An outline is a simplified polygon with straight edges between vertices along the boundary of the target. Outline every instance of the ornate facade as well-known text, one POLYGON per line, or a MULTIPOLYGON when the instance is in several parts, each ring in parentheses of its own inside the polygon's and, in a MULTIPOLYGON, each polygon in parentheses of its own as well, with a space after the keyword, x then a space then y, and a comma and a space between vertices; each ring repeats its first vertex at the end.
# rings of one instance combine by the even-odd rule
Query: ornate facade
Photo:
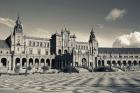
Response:
POLYGON ((6 40, 0 40, 0 67, 1 69, 5 69, 8 71, 15 71, 15 69, 18 65, 21 68, 25 68, 29 67, 35 71, 42 68, 43 66, 47 66, 51 69, 59 69, 61 70, 70 67, 80 67, 88 69, 92 69, 97 68, 108 66, 113 68, 114 67, 121 68, 134 67, 139 68, 140 62, 140 48, 104 48, 98 47, 98 42, 96 39, 93 29, 91 30, 88 42, 80 42, 76 41, 76 35, 72 35, 69 30, 65 29, 62 29, 61 33, 57 33, 57 32, 50 37, 52 38, 44 38, 30 37, 23 34, 23 31, 20 19, 18 17, 15 25, 14 30, 6 40))

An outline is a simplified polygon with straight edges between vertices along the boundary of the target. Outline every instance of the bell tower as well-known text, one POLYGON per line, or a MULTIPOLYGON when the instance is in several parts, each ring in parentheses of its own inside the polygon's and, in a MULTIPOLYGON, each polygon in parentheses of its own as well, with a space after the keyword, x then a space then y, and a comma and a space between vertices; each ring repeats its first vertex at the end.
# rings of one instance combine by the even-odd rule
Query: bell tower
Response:
POLYGON ((25 52, 24 49, 25 51, 24 46, 24 40, 25 42, 24 38, 22 26, 19 16, 18 16, 16 21, 15 24, 13 33, 11 33, 11 51, 14 51, 14 54, 22 54, 25 52))
POLYGON ((89 50, 90 60, 90 64, 93 69, 95 66, 95 60, 96 62, 95 58, 97 57, 98 53, 98 41, 96 39, 95 33, 94 32, 92 27, 90 34, 89 43, 89 50))

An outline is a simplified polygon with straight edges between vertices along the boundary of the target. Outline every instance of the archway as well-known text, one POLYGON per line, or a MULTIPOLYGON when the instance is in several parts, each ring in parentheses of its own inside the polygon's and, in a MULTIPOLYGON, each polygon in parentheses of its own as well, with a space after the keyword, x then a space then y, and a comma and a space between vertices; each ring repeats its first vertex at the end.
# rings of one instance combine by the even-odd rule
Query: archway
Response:
POLYGON ((118 65, 121 67, 122 64, 121 61, 117 61, 118 65))
POLYGON ((102 66, 105 66, 104 61, 103 59, 102 62, 102 66))
POLYGON ((50 59, 47 59, 46 62, 46 66, 50 66, 50 59))
POLYGON ((35 61, 35 68, 38 68, 39 66, 39 59, 36 58, 35 61))
POLYGON ((112 62, 113 66, 116 66, 116 61, 114 59, 112 62))
POLYGON ((126 66, 126 61, 124 59, 123 63, 123 66, 126 66))
POLYGON ((16 58, 15 62, 15 66, 20 66, 20 58, 16 58))
POLYGON ((135 59, 133 62, 134 66, 138 65, 137 64, 137 61, 135 59))
POLYGON ((24 58, 22 60, 22 67, 26 67, 26 64, 27 60, 28 59, 24 58))
POLYGON ((58 52, 59 55, 61 55, 61 49, 59 49, 58 52))
POLYGON ((41 66, 45 66, 45 61, 42 57, 41 62, 41 66))
POLYGON ((82 67, 87 67, 87 62, 86 58, 83 58, 82 61, 82 67))
POLYGON ((100 68, 101 65, 101 61, 99 59, 98 61, 98 65, 100 68))
POLYGON ((51 63, 52 69, 55 69, 55 59, 52 59, 51 63))
POLYGON ((2 58, 1 61, 3 67, 6 67, 7 65, 7 59, 6 58, 2 58))
POLYGON ((111 61, 107 61, 107 63, 110 67, 111 65, 111 61))
POLYGON ((67 54, 69 52, 66 50, 64 50, 64 54, 67 54))
POLYGON ((132 64, 132 63, 129 59, 128 64, 130 67, 132 64))
POLYGON ((29 60, 29 65, 30 67, 33 66, 33 59, 31 57, 29 60))

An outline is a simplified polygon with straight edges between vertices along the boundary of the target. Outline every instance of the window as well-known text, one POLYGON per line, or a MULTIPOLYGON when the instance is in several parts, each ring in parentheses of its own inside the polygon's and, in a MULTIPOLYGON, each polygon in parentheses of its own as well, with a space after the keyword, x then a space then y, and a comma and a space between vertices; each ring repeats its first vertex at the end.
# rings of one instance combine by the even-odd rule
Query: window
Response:
POLYGON ((128 56, 131 58, 133 58, 133 56, 128 56))
POLYGON ((39 42, 37 42, 37 46, 39 46, 39 42))
POLYGON ((49 47, 49 43, 48 42, 47 47, 49 47))
POLYGON ((35 42, 33 42, 33 46, 35 46, 35 42))
POLYGON ((2 54, 2 51, 1 52, 2 54))
POLYGON ((41 53, 41 50, 39 48, 38 50, 38 55, 42 54, 41 53))
POLYGON ((88 50, 88 46, 86 46, 87 51, 88 50))
POLYGON ((42 47, 42 41, 40 44, 40 47, 42 47))
POLYGON ((31 46, 31 41, 29 41, 29 46, 31 46))
POLYGON ((29 51, 29 54, 32 54, 32 49, 30 47, 29 51))
POLYGON ((82 51, 83 50, 83 46, 81 46, 82 51))
POLYGON ((128 58, 128 56, 124 56, 124 58, 128 58))
POLYGON ((83 49, 85 50, 85 45, 83 49))
POLYGON ((46 47, 46 43, 44 41, 44 47, 46 47))
POLYGON ((17 45, 20 45, 20 40, 18 38, 17 42, 17 45))
POLYGON ((119 56, 119 58, 122 58, 122 56, 119 56))
POLYGON ((19 51, 19 48, 17 48, 17 51, 19 51))
POLYGON ((48 50, 46 50, 46 55, 48 55, 48 50))

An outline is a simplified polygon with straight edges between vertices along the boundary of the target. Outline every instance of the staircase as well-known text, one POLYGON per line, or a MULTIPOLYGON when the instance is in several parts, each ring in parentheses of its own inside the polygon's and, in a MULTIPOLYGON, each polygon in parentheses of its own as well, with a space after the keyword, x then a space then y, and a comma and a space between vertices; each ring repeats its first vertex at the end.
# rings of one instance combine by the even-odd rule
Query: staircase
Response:
POLYGON ((79 72, 80 73, 89 73, 89 70, 81 67, 76 67, 76 68, 79 72))

